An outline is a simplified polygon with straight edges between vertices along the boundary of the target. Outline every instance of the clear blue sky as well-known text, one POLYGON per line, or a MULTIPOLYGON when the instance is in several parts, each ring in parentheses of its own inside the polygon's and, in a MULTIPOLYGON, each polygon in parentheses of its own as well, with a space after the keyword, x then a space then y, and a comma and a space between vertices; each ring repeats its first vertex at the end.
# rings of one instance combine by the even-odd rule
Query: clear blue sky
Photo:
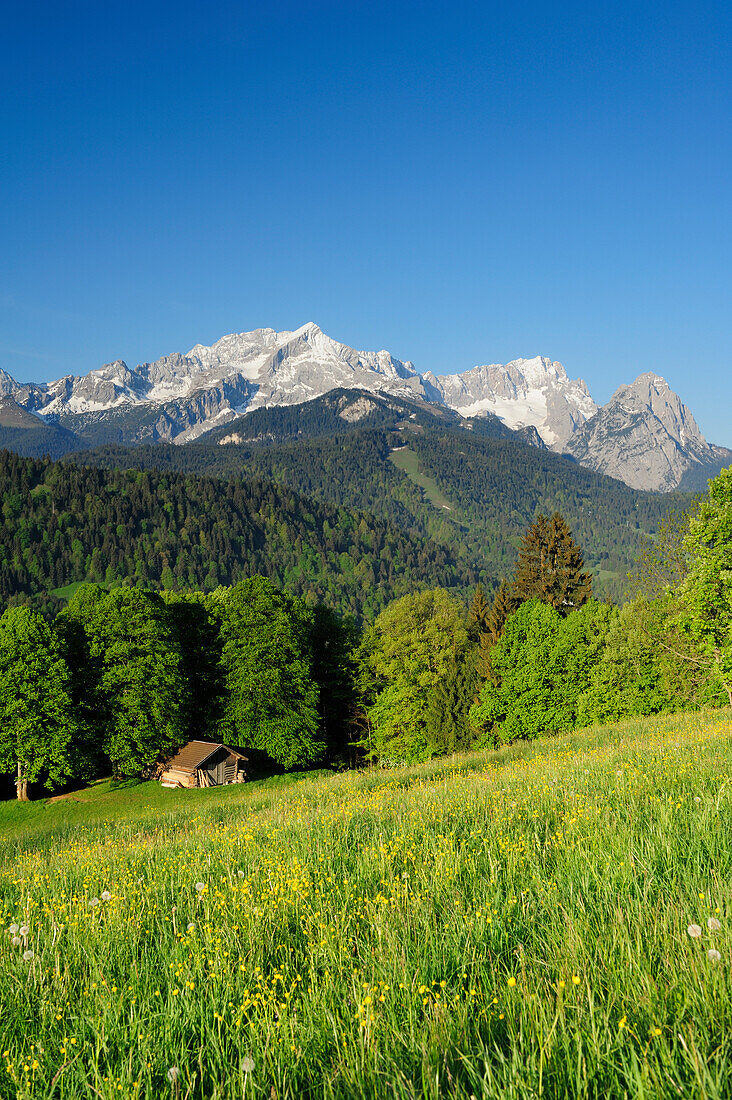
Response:
POLYGON ((562 361, 572 376, 583 376, 599 402, 645 369, 662 373, 691 406, 709 439, 732 446, 730 324, 731 21, 728 3, 555 3, 373 2, 159 3, 29 3, 7 8, 3 25, 2 163, 0 167, 0 365, 24 381, 85 372, 119 356, 132 364, 253 327, 293 328, 313 319, 330 335, 360 349, 387 349, 425 371, 448 372, 540 353, 562 361))

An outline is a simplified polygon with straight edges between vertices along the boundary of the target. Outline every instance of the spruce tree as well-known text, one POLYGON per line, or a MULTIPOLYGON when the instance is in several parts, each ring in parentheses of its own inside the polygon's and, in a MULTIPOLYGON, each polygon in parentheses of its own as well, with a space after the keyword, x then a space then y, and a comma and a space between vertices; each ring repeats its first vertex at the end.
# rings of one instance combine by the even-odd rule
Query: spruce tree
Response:
POLYGON ((495 594, 492 603, 488 602, 480 586, 476 589, 469 613, 469 634, 471 641, 477 644, 476 671, 482 679, 490 677, 490 651, 500 638, 506 621, 519 605, 520 601, 513 595, 511 586, 507 581, 503 580, 495 594))
POLYGON ((483 646, 484 650, 487 650, 497 643, 502 634, 505 623, 518 607, 520 603, 511 586, 507 581, 503 579, 496 593, 487 618, 483 646))
POLYGON ((586 602, 591 596, 591 575, 585 571, 582 554, 562 516, 556 511, 550 518, 540 514, 523 536, 512 587, 512 595, 520 602, 536 598, 549 605, 565 616, 586 602))
POLYGON ((482 635, 488 632, 488 621, 492 607, 487 600, 482 586, 478 585, 475 590, 468 617, 468 632, 472 641, 479 642, 482 635))

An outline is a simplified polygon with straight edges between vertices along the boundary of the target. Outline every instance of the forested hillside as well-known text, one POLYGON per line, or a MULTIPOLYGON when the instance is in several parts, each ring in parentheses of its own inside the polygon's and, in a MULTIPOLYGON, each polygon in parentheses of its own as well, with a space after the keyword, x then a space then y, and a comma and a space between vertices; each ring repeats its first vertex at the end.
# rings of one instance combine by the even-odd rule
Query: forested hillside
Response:
MULTIPOLYGON (((622 600, 627 574, 645 543, 669 510, 685 510, 691 498, 682 494, 641 493, 615 480, 584 469, 571 460, 510 438, 496 438, 448 421, 442 425, 430 413, 418 413, 416 422, 401 419, 398 426, 362 427, 286 443, 251 442, 244 444, 211 445, 205 442, 183 446, 107 447, 79 456, 78 460, 110 467, 133 466, 230 476, 254 475, 286 485, 309 497, 344 507, 366 510, 411 532, 415 538, 428 537, 445 546, 456 562, 490 588, 512 569, 522 532, 539 512, 561 511, 582 545, 599 594, 622 600), (449 507, 437 507, 406 472, 389 459, 404 446, 414 454, 413 466, 434 481, 438 498, 449 502, 449 507)), ((493 431, 490 420, 484 430, 493 431)))
POLYGON ((324 601, 338 610, 373 616, 392 598, 426 584, 465 586, 476 580, 470 568, 457 568, 448 547, 414 537, 381 519, 352 510, 306 500, 289 488, 256 479, 221 480, 205 476, 132 470, 105 470, 24 458, 0 451, 0 598, 4 604, 32 599, 38 606, 53 606, 52 591, 86 579, 109 585, 136 584, 153 588, 210 590, 255 574, 264 575, 293 593, 324 601))

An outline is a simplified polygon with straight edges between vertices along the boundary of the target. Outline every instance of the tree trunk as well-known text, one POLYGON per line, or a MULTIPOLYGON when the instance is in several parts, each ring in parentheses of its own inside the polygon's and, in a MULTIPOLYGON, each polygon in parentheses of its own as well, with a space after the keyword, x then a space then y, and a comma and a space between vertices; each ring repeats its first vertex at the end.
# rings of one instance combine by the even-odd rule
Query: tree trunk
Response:
POLYGON ((28 783, 27 777, 23 773, 21 762, 18 760, 16 787, 17 799, 21 801, 28 801, 28 793, 27 789, 28 783))

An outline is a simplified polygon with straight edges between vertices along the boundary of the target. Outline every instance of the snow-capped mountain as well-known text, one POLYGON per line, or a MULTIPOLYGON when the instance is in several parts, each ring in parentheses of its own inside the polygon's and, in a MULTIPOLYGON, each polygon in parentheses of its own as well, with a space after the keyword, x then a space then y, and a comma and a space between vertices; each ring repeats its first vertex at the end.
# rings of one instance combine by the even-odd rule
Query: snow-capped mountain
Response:
POLYGON ((478 366, 461 374, 436 376, 428 372, 425 377, 438 391, 446 404, 466 417, 489 413, 496 415, 510 428, 517 429, 533 426, 549 447, 561 450, 576 429, 596 413, 597 408, 583 380, 569 380, 562 364, 543 357, 519 359, 506 364, 478 366))
POLYGON ((140 426, 140 439, 159 438, 185 442, 259 407, 281 404, 297 404, 338 388, 354 388, 374 392, 387 392, 449 406, 467 417, 495 412, 511 429, 535 428, 548 446, 562 447, 576 426, 597 410, 583 382, 569 380, 561 364, 539 357, 505 365, 480 366, 458 375, 420 375, 409 361, 403 362, 387 352, 361 352, 328 337, 311 322, 296 331, 277 332, 270 328, 225 336, 211 346, 197 345, 184 355, 176 353, 131 369, 120 359, 80 377, 70 375, 44 386, 17 387, 9 376, 0 376, 0 392, 7 392, 29 408, 65 422, 73 417, 73 428, 84 432, 84 418, 115 412, 115 420, 127 410, 145 408, 149 414, 140 426))
POLYGON ((662 377, 649 372, 641 375, 631 384, 619 387, 608 403, 574 433, 566 448, 581 464, 623 481, 634 488, 672 490, 690 479, 696 468, 709 476, 723 465, 732 462, 732 451, 708 444, 690 411, 662 377))
MULTIPOLYGON (((141 438, 159 438, 185 442, 258 407, 280 404, 297 404, 339 387, 391 392, 430 400, 436 397, 410 363, 403 363, 386 352, 359 352, 330 338, 312 322, 295 331, 278 332, 270 328, 226 336, 209 347, 198 344, 185 355, 176 353, 131 369, 120 359, 81 377, 67 376, 44 387, 29 387, 24 401, 19 387, 7 389, 18 401, 39 412, 65 420, 145 407, 152 417, 141 426, 141 438)), ((74 420, 74 427, 83 431, 84 423, 74 420)))
POLYGON ((186 354, 175 353, 131 369, 120 359, 82 376, 70 375, 48 384, 19 384, 0 369, 0 393, 49 422, 75 432, 86 446, 104 442, 137 443, 164 440, 184 444, 259 408, 303 403, 337 389, 354 389, 428 402, 454 410, 466 419, 494 414, 510 429, 560 452, 570 452, 580 463, 644 489, 670 489, 723 463, 730 452, 708 445, 690 413, 664 380, 650 373, 619 389, 608 404, 599 410, 582 379, 571 380, 560 363, 541 357, 476 367, 455 375, 419 374, 411 362, 397 359, 386 351, 364 353, 331 339, 312 322, 296 330, 280 332, 268 328, 225 336, 211 346, 197 345, 186 354))

